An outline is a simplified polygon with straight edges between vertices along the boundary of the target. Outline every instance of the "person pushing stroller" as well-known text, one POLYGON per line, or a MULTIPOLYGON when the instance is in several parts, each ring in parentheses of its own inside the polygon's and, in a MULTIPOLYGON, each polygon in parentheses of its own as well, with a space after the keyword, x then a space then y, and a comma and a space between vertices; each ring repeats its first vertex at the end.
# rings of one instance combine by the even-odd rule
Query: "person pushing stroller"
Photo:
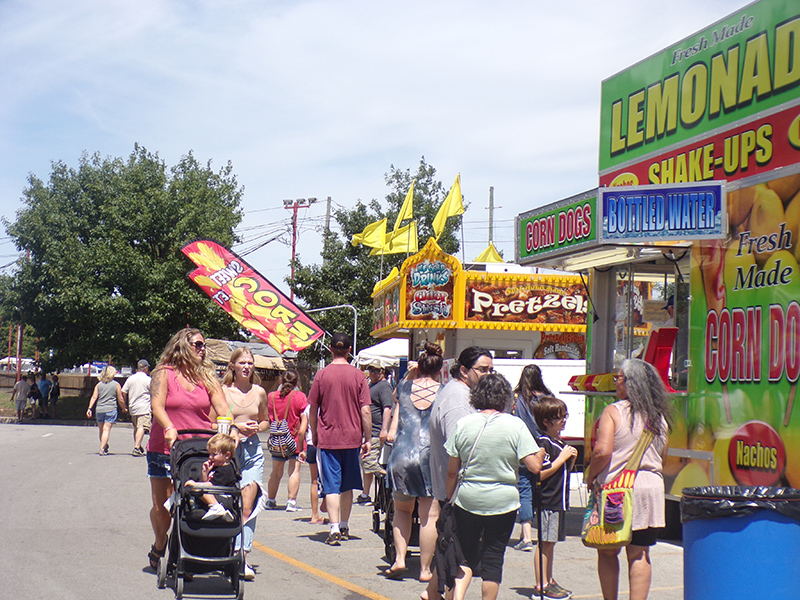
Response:
MULTIPOLYGON (((210 485, 217 486, 236 487, 238 480, 237 474, 230 461, 237 445, 233 437, 218 432, 207 441, 207 450, 210 458, 202 464, 202 481, 198 482, 191 479, 185 482, 186 487, 200 488, 210 485)), ((206 493, 199 497, 208 507, 201 520, 210 520, 220 518, 230 523, 234 518, 230 511, 223 505, 215 495, 206 493)))

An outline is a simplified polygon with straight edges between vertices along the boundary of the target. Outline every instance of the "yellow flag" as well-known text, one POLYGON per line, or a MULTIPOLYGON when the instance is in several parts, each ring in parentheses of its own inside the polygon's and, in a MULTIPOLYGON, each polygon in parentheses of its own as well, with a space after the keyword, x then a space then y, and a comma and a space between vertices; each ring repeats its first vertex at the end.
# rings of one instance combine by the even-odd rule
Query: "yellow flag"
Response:
POLYGON ((474 262, 495 263, 501 263, 505 262, 502 257, 496 249, 493 243, 490 243, 488 247, 476 258, 474 262))
POLYGON ((380 248, 374 247, 370 255, 405 253, 413 254, 418 252, 418 239, 416 221, 412 222, 396 231, 385 235, 385 244, 380 248))
POLYGON ((413 207, 414 185, 414 181, 412 180, 411 186, 407 194, 396 220, 393 232, 397 233, 403 220, 413 219, 413 207))
POLYGON ((453 216, 457 216, 464 213, 463 200, 460 181, 460 174, 458 174, 452 187, 448 195, 436 215, 433 221, 433 226, 435 237, 438 240, 445 227, 447 218, 453 216))
POLYGON ((381 220, 367 225, 361 233, 353 236, 350 243, 354 246, 363 245, 374 248, 380 248, 384 245, 386 236, 386 228, 387 218, 381 220))

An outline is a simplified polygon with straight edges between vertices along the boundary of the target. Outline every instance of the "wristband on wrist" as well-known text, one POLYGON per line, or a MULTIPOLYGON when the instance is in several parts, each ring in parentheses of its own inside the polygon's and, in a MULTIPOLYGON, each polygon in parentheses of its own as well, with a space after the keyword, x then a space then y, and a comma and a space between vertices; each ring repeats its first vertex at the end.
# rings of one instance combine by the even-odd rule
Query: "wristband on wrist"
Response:
POLYGON ((175 428, 174 426, 170 426, 164 429, 164 433, 165 433, 170 430, 175 428))

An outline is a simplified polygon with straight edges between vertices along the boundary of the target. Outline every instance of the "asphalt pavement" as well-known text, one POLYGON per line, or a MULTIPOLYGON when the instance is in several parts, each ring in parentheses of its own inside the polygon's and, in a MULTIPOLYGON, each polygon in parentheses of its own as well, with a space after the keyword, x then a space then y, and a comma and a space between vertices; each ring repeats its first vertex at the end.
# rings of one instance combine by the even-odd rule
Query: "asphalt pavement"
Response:
MULTIPOLYGON (((0 423, 0 479, 3 483, 0 547, 0 597, 24 600, 46 598, 91 600, 166 599, 175 597, 172 589, 156 589, 156 577, 145 558, 153 539, 149 521, 150 498, 145 459, 131 456, 132 433, 129 425, 117 425, 111 433, 109 456, 100 456, 97 429, 36 422, 28 424, 0 423)), ((425 586, 412 578, 418 574, 418 548, 412 547, 409 559, 410 577, 402 581, 387 580, 378 574, 386 568, 382 538, 372 531, 372 506, 355 505, 350 523, 352 539, 337 548, 324 545, 328 527, 309 524, 308 495, 308 470, 304 465, 299 500, 303 512, 265 511, 258 519, 254 549, 249 558, 257 573, 256 580, 245 584, 245 598, 339 600, 417 599, 425 586)), ((581 544, 578 534, 581 512, 577 507, 569 516, 567 541, 557 544, 555 552, 555 575, 560 584, 572 590, 576 599, 602 599, 596 573, 596 553, 581 544)), ((651 600, 678 600, 683 598, 683 551, 679 545, 659 542, 652 551, 653 572, 651 600)), ((533 554, 508 549, 500 598, 510 600, 529 598, 533 587, 533 554)), ((203 575, 186 584, 185 597, 230 597, 228 581, 213 575, 203 575)), ((470 600, 480 598, 480 581, 473 582, 468 594, 470 600)), ((286 504, 286 475, 277 498, 280 508, 286 504)), ((622 565, 621 598, 627 598, 626 567, 622 565)), ((583 495, 573 491, 573 504, 579 504, 583 495)), ((518 527, 511 542, 518 540, 518 527)))

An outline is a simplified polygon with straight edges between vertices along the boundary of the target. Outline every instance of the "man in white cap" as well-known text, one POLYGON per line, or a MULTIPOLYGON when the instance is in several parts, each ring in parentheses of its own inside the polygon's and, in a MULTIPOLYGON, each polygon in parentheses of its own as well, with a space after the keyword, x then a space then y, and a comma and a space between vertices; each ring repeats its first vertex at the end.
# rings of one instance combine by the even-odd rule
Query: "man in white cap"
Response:
POLYGON ((149 374, 150 363, 146 360, 142 359, 137 362, 137 372, 127 379, 122 389, 122 393, 130 414, 134 430, 134 448, 131 454, 135 456, 144 456, 143 440, 145 433, 149 433, 151 424, 151 405, 150 388, 151 378, 149 374))

